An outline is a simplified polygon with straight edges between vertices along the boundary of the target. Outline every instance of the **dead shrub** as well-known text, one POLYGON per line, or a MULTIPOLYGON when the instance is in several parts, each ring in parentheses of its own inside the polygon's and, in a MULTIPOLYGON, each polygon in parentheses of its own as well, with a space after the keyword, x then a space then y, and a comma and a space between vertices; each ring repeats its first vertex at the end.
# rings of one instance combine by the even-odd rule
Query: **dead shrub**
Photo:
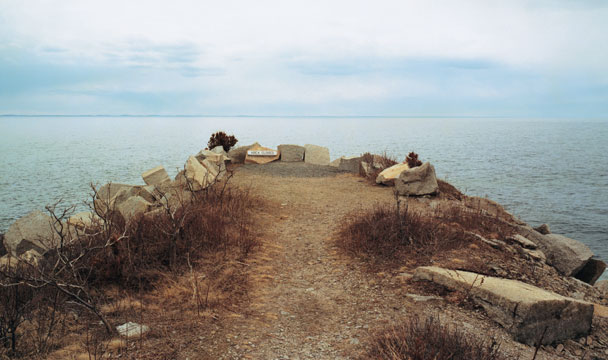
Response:
POLYGON ((410 257, 420 259, 429 257, 441 250, 447 250, 463 246, 471 242, 472 236, 460 229, 452 227, 433 216, 425 216, 419 213, 408 211, 407 207, 403 209, 384 206, 380 206, 373 209, 353 214, 345 218, 338 236, 338 243, 341 248, 354 255, 369 257, 373 261, 379 263, 389 263, 410 257))
POLYGON ((370 345, 365 358, 392 360, 497 360, 507 359, 499 351, 499 346, 493 338, 490 342, 482 341, 465 334, 457 328, 442 324, 438 319, 431 317, 423 320, 418 317, 411 317, 401 325, 392 327, 377 334, 370 345))
POLYGON ((207 145, 208 149, 212 149, 218 146, 223 146, 224 151, 228 152, 238 141, 234 135, 227 135, 224 131, 220 131, 211 135, 207 145))
POLYGON ((441 197, 451 200, 459 200, 459 201, 463 199, 465 195, 455 187, 449 183, 443 180, 437 179, 437 181, 439 188, 439 193, 441 197))
POLYGON ((422 160, 421 162, 418 158, 419 155, 418 154, 414 152, 410 152, 407 156, 405 160, 405 163, 407 163, 410 169, 411 168, 417 167, 422 165, 422 160))
POLYGON ((364 177, 369 181, 375 184, 376 179, 379 173, 385 169, 394 165, 398 163, 397 162, 394 157, 389 156, 386 152, 381 155, 377 155, 367 152, 361 156, 361 161, 367 164, 367 170, 361 164, 360 171, 360 176, 364 177))

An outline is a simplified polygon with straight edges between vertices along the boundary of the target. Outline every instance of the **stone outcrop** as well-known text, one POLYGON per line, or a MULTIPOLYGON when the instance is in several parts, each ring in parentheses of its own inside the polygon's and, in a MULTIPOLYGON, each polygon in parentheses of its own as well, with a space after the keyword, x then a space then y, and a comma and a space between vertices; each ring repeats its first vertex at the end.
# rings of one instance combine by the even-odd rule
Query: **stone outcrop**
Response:
POLYGON ((127 222, 137 218, 147 212, 150 208, 152 204, 147 201, 143 198, 139 196, 132 196, 121 203, 117 206, 117 210, 125 220, 127 222))
POLYGON ((361 158, 360 156, 352 156, 348 157, 340 157, 339 159, 338 166, 337 166, 339 170, 359 174, 360 170, 361 158))
POLYGON ((78 229, 89 229, 94 227, 99 224, 101 219, 94 212, 90 211, 83 211, 85 212, 80 212, 73 215, 68 218, 67 224, 74 227, 78 229))
POLYGON ((439 190, 434 168, 431 164, 427 162, 420 166, 409 169, 402 172, 395 181, 395 188, 399 195, 406 196, 418 196, 436 194, 439 190))
POLYGON ((171 181, 171 180, 166 171, 164 167, 161 165, 142 173, 142 177, 146 185, 154 185, 158 186, 171 181))
POLYGON ((59 240, 59 237, 53 227, 53 221, 51 217, 38 210, 35 210, 24 216, 19 219, 10 226, 4 236, 4 245, 8 253, 17 257, 28 251, 33 249, 42 254, 47 250, 56 246, 59 240))
POLYGON ((544 235, 550 234, 551 233, 549 225, 545 224, 543 224, 533 229, 540 233, 544 235))
POLYGON ((389 186, 393 186, 395 183, 395 181, 404 170, 409 170, 408 164, 404 163, 399 163, 385 169, 379 173, 376 179, 376 183, 385 185, 389 186))
POLYGON ((211 176, 206 168, 200 163, 196 157, 190 156, 187 161, 185 166, 185 170, 184 174, 186 179, 191 182, 193 186, 193 190, 200 190, 206 188, 209 184, 211 180, 211 176))
POLYGON ((604 272, 606 268, 606 263, 598 259, 591 258, 579 272, 575 274, 575 278, 580 280, 590 285, 594 285, 599 278, 604 272))
POLYGON ((316 145, 307 144, 303 147, 305 147, 304 161, 309 164, 324 165, 329 165, 330 161, 330 154, 328 148, 316 145))
POLYGON ((533 346, 542 336, 542 344, 548 344, 585 335, 590 332, 594 308, 593 304, 582 302, 553 293, 519 281, 479 275, 471 272, 450 270, 436 267, 421 267, 415 270, 414 280, 428 280, 450 289, 464 292, 472 296, 475 301, 484 308, 489 317, 501 325, 512 334, 517 341, 533 346))
POLYGON ((278 146, 278 151, 280 152, 281 156, 280 160, 283 162, 300 162, 304 161, 305 148, 303 146, 288 144, 283 144, 278 146))
POLYGON ((232 163, 237 164, 241 164, 245 162, 246 155, 248 150, 253 147, 260 146, 260 144, 256 142, 256 143, 250 145, 244 146, 239 147, 231 149, 228 153, 228 157, 230 158, 232 163))
POLYGON ((211 152, 217 154, 225 156, 223 157, 228 157, 228 153, 224 150, 223 146, 217 146, 210 150, 211 152))
POLYGON ((254 146, 247 150, 245 160, 245 164, 266 164, 275 161, 279 159, 281 155, 280 151, 265 147, 260 146, 254 146))
POLYGON ((536 244, 539 248, 547 257, 547 262, 558 270, 562 275, 569 276, 575 276, 587 263, 592 258, 593 253, 587 246, 580 242, 561 235, 553 234, 542 235, 528 226, 522 225, 517 227, 519 233, 536 244))

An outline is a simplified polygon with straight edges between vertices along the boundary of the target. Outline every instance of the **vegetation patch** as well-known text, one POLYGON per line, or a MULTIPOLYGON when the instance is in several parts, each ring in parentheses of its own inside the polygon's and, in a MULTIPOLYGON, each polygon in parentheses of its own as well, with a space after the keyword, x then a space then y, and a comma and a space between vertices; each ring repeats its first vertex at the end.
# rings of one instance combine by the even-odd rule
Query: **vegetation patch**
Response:
POLYGON ((431 317, 423 320, 418 317, 411 317, 399 326, 394 326, 379 333, 374 337, 364 358, 368 358, 388 360, 497 360, 507 359, 499 352, 499 346, 495 341, 485 342, 467 335, 455 327, 451 328, 442 324, 438 319, 431 317))

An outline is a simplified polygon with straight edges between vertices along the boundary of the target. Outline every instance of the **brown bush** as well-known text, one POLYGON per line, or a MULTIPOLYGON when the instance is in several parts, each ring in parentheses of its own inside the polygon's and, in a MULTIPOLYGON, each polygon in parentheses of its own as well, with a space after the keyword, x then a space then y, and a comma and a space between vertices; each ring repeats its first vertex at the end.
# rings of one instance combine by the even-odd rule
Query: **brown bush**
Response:
POLYGON ((423 320, 417 317, 411 317, 404 324, 392 327, 376 335, 368 350, 365 358, 392 360, 497 360, 507 359, 499 351, 499 345, 493 340, 489 342, 481 341, 465 334, 457 329, 441 324, 439 320, 431 317, 423 320))
POLYGON ((443 197, 452 200, 461 200, 464 198, 464 194, 455 187, 447 182, 443 180, 437 179, 438 184, 439 188, 439 194, 443 197))
POLYGON ((351 254, 365 257, 374 263, 391 266, 400 263, 405 259, 412 259, 419 263, 423 263, 435 254, 464 247, 479 241, 474 234, 492 238, 503 237, 511 234, 511 228, 501 220, 467 208, 451 207, 447 209, 438 209, 432 214, 424 215, 420 213, 409 211, 398 202, 396 207, 384 206, 379 206, 370 210, 357 212, 348 216, 343 220, 337 239, 337 243, 342 249, 351 254))
POLYGON ((408 165, 410 169, 411 168, 417 167, 422 165, 422 160, 421 162, 418 158, 418 154, 414 152, 410 152, 407 156, 405 160, 405 161, 408 165))
POLYGON ((234 135, 227 135, 224 131, 220 131, 211 135, 207 145, 210 150, 218 146, 223 146, 224 151, 228 152, 238 141, 234 135))
POLYGON ((389 156, 386 152, 381 155, 376 155, 369 153, 362 154, 361 161, 366 163, 369 167, 369 171, 366 171, 361 165, 360 171, 360 175, 365 178, 369 181, 375 184, 376 179, 379 173, 385 169, 394 165, 398 163, 393 157, 389 156))

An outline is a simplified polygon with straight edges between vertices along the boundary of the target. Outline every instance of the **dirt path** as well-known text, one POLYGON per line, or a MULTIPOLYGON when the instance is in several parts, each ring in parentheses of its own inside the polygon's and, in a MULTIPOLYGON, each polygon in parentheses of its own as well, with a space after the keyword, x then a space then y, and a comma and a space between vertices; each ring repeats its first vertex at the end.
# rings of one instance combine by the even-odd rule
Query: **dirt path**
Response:
POLYGON ((223 358, 280 359, 335 359, 346 358, 350 348, 359 344, 370 323, 387 320, 396 312, 405 311, 401 301, 395 298, 378 301, 378 297, 391 296, 395 294, 384 294, 374 280, 363 275, 337 253, 332 245, 332 234, 341 218, 353 209, 367 207, 392 200, 390 192, 371 188, 359 178, 346 174, 317 178, 273 177, 253 173, 243 169, 235 181, 240 185, 251 186, 257 194, 269 201, 270 208, 258 215, 266 229, 262 249, 251 260, 251 275, 254 282, 249 311, 235 318, 227 337, 231 345, 223 358))
MULTIPOLYGON (((352 359, 363 351, 365 341, 372 331, 416 313, 427 312, 445 314, 443 304, 417 303, 406 296, 407 290, 398 274, 399 270, 392 274, 370 273, 358 268, 361 264, 341 254, 333 247, 333 236, 341 219, 352 210, 370 208, 376 204, 393 203, 394 199, 390 189, 371 186, 359 177, 327 170, 320 176, 307 168, 304 175, 294 176, 298 170, 293 166, 274 165, 274 169, 265 168, 241 167, 233 180, 238 186, 251 188, 254 193, 267 201, 267 206, 255 215, 264 230, 261 248, 247 261, 252 284, 249 299, 242 312, 232 314, 221 322, 221 327, 211 336, 213 345, 205 350, 212 359, 352 359)), ((451 321, 468 321, 466 325, 475 333, 484 320, 460 317, 451 321)))

